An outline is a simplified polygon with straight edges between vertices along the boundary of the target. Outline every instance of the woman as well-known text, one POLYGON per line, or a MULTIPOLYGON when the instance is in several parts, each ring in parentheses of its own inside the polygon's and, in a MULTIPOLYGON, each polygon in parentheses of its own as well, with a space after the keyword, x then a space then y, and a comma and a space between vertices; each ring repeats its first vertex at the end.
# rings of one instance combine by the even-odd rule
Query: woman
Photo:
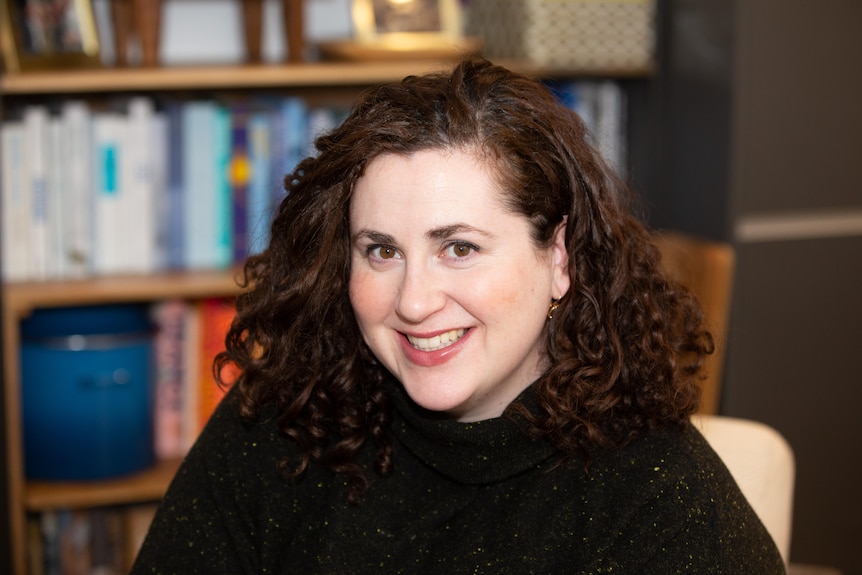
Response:
POLYGON ((713 345, 693 296, 664 277, 647 231, 628 211, 624 187, 589 144, 583 123, 536 82, 481 60, 468 60, 447 74, 412 77, 369 93, 340 127, 317 140, 319 154, 303 161, 285 183, 289 193, 275 216, 269 249, 246 262, 247 290, 238 299, 238 314, 215 370, 234 362, 243 372, 187 457, 165 497, 135 566, 134 573, 783 573, 777 549, 722 464, 688 420, 697 406, 699 369, 713 345))

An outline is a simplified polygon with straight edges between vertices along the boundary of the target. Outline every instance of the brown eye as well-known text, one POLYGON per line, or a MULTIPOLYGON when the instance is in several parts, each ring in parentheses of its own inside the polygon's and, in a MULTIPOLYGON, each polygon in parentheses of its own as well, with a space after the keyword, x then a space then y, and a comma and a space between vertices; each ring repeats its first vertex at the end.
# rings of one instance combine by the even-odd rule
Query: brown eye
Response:
POLYGON ((471 254, 475 248, 471 245, 466 243, 458 243, 450 245, 451 255, 457 258, 462 258, 467 256, 471 254))
POLYGON ((378 257, 381 259, 393 259, 396 255, 396 251, 390 247, 382 246, 378 248, 378 257))

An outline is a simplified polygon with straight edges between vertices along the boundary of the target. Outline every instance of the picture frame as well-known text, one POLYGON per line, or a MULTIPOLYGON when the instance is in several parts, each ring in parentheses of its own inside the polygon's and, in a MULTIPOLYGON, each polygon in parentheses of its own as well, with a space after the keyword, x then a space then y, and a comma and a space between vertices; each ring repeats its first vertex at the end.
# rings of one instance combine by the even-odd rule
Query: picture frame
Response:
POLYGON ((99 39, 91 0, 0 0, 0 48, 2 52, 5 73, 16 73, 44 69, 97 67, 101 65, 99 39))
POLYGON ((458 0, 352 0, 352 13, 356 43, 400 50, 425 50, 440 46, 458 44, 464 40, 462 26, 462 10, 458 0))

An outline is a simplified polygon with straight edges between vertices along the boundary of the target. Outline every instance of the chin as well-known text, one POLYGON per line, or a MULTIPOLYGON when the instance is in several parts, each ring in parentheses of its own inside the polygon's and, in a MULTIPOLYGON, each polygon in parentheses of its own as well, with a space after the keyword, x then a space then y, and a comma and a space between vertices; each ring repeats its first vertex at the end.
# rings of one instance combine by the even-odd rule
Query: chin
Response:
POLYGON ((460 419, 459 415, 466 411, 465 403, 467 398, 460 398, 436 393, 428 394, 418 390, 414 390, 409 386, 404 386, 408 396, 420 407, 426 410, 448 415, 455 419, 460 419))

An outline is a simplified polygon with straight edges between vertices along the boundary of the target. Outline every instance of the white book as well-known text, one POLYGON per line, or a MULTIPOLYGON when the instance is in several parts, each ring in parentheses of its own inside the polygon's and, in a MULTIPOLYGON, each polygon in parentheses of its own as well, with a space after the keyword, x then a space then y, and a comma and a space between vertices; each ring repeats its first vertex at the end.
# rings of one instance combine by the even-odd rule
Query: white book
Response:
POLYGON ((153 115, 150 147, 152 152, 151 161, 152 204, 154 212, 153 236, 154 242, 154 265, 156 270, 162 270, 168 267, 168 227, 170 220, 170 201, 168 189, 168 169, 170 149, 169 140, 169 127, 167 115, 163 112, 158 111, 153 115))
POLYGON ((2 192, 2 276, 4 281, 12 282, 28 280, 30 276, 30 247, 31 243, 29 223, 30 215, 30 197, 28 184, 24 168, 26 155, 23 123, 15 121, 6 121, 0 127, 0 149, 2 153, 0 160, 0 183, 2 192))
POLYGON ((153 124, 155 115, 154 104, 150 98, 141 96, 131 98, 128 103, 128 121, 126 135, 125 155, 121 159, 122 170, 121 187, 121 216, 124 222, 125 271, 136 273, 150 273, 156 270, 156 232, 154 173, 153 124))
POLYGON ((93 269, 93 222, 94 184, 93 171, 92 114, 89 107, 85 102, 77 100, 67 100, 59 111, 63 122, 63 133, 62 154, 65 161, 64 175, 65 181, 64 226, 64 252, 65 256, 64 271, 68 277, 82 277, 90 275, 93 269))
POLYGON ((29 220, 31 248, 30 255, 30 279, 44 279, 48 277, 48 176, 49 160, 48 156, 49 142, 49 113, 46 107, 39 105, 31 105, 26 108, 23 115, 26 156, 24 166, 30 192, 30 216, 29 220))
POLYGON ((46 273, 48 278, 55 279, 66 277, 67 273, 65 264, 64 243, 66 220, 65 214, 67 210, 65 203, 67 196, 65 168, 62 151, 63 135, 63 122, 58 116, 50 116, 48 124, 48 137, 46 154, 48 166, 47 177, 46 208, 47 212, 46 273))
POLYGON ((122 160, 127 120, 124 115, 113 111, 94 113, 92 126, 93 130, 94 218, 94 272, 100 275, 122 273, 126 269, 125 242, 126 237, 123 204, 122 175, 122 160))

